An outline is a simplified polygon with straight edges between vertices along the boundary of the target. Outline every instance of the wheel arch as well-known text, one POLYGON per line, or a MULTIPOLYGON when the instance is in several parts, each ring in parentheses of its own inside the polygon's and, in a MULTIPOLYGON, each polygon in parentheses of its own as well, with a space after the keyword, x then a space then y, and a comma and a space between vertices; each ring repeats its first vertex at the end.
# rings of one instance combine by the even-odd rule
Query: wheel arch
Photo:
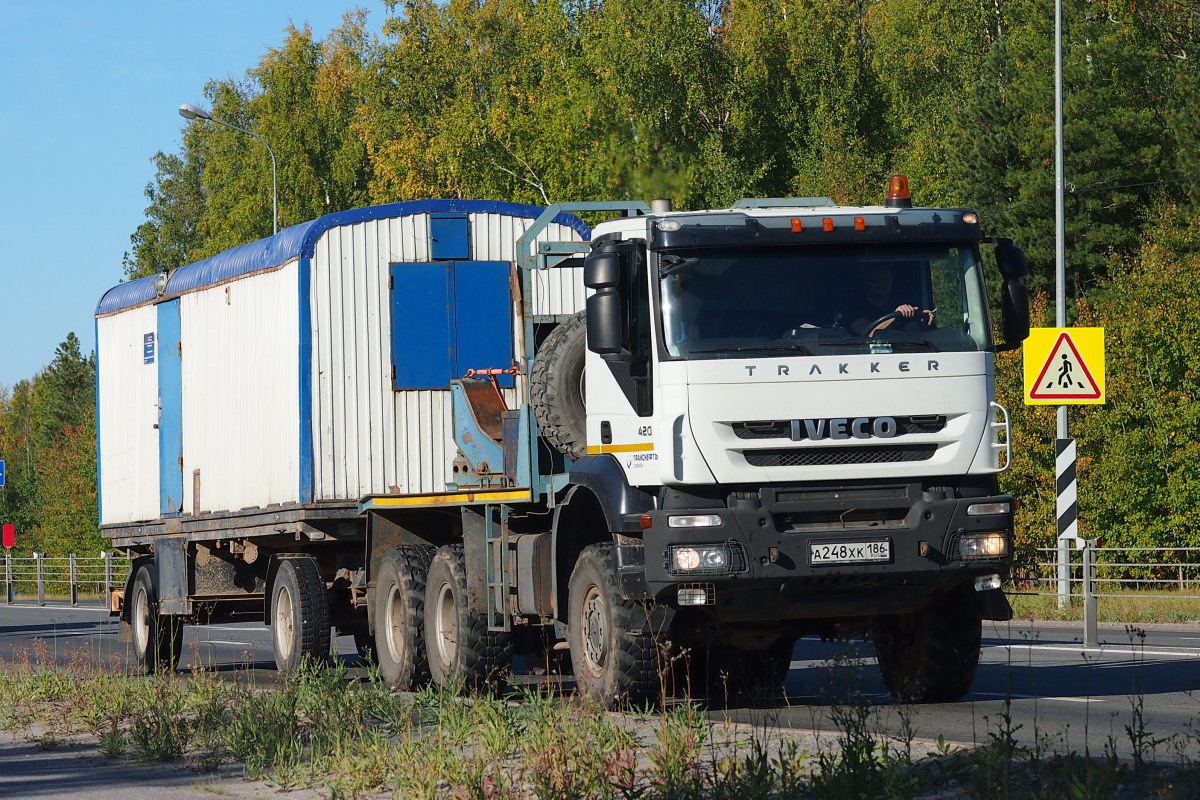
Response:
MULTIPOLYGON (((556 619, 565 621, 567 611, 565 602, 571 573, 580 555, 589 545, 612 541, 617 548, 619 562, 625 550, 641 550, 637 545, 629 543, 628 535, 640 533, 640 529, 626 531, 626 517, 654 508, 657 504, 651 495, 629 484, 618 462, 610 455, 584 457, 575 462, 570 473, 571 486, 561 504, 555 508, 552 548, 554 606, 556 619)), ((623 583, 621 588, 627 599, 642 598, 644 594, 623 583)))

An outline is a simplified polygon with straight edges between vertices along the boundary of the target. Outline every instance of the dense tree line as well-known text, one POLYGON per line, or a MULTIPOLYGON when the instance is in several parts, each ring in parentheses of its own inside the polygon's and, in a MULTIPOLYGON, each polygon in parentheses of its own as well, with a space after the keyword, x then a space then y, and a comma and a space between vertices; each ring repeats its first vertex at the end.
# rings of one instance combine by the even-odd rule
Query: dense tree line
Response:
MULTIPOLYGON (((828 196, 840 202, 878 202, 888 173, 907 173, 920 203, 978 208, 988 233, 1014 237, 1030 255, 1034 289, 1049 290, 1054 275, 1053 5, 1035 0, 386 0, 378 8, 350 10, 339 28, 319 41, 308 28, 292 28, 244 76, 210 82, 204 91, 214 116, 264 136, 278 156, 281 225, 296 224, 344 208, 427 197, 479 197, 540 204, 571 200, 672 198, 680 208, 717 207, 746 196, 828 196)), ((1200 484, 1191 454, 1200 444, 1200 393, 1189 346, 1200 326, 1195 284, 1200 248, 1196 229, 1200 184, 1200 10, 1185 0, 1066 0, 1064 25, 1067 257, 1073 320, 1109 330, 1110 404, 1078 414, 1085 528, 1112 541, 1200 541, 1200 526, 1186 513, 1200 484)), ((180 152, 156 154, 145 221, 133 235, 124 274, 132 278, 175 267, 271 233, 270 163, 260 143, 221 126, 187 123, 180 152)), ((1053 411, 1022 406, 1019 356, 1003 356, 1000 392, 1014 417, 1019 456, 1004 485, 1024 500, 1023 539, 1044 544, 1053 538, 1053 411)), ((17 419, 21 401, 14 390, 2 418, 17 419)), ((1043 293, 1036 324, 1053 324, 1043 293)))
POLYGON ((95 442, 94 356, 82 354, 79 340, 72 332, 57 348, 50 364, 31 379, 20 381, 10 390, 0 385, 0 457, 6 461, 6 487, 0 490, 0 521, 13 524, 17 532, 18 553, 41 552, 59 556, 72 552, 95 556, 105 544, 97 529, 97 503, 95 442))

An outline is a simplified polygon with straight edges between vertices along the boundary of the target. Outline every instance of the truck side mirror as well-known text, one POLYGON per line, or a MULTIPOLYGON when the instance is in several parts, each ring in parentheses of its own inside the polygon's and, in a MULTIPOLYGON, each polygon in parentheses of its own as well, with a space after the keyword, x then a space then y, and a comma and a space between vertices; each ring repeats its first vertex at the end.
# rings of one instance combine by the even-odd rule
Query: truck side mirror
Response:
POLYGON ((1024 278, 1028 273, 1028 266, 1026 257, 1022 249, 1018 247, 1009 239, 997 239, 995 254, 998 268, 1006 281, 1018 281, 1024 278))
POLYGON ((622 301, 617 287, 622 270, 622 253, 616 241, 604 240, 594 243, 584 262, 584 285, 595 292, 586 299, 586 336, 588 349, 600 355, 618 354, 622 352, 623 326, 622 301))
POLYGON ((1002 310, 1002 324, 1004 340, 1003 350, 1016 349, 1030 333, 1029 302, 1027 288, 1021 280, 1006 280, 1003 285, 1001 302, 1002 310))
POLYGON ((593 244, 591 252, 584 259, 584 283, 585 287, 596 290, 617 287, 621 271, 621 254, 618 247, 618 243, 612 240, 603 240, 593 244))

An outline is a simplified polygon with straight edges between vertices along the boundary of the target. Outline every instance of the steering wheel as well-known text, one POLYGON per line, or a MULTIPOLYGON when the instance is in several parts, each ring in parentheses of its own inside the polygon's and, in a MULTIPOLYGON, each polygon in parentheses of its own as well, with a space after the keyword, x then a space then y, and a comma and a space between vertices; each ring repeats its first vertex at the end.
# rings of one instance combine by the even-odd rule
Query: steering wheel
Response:
POLYGON ((893 311, 881 316, 866 327, 866 334, 867 338, 874 338, 882 325, 896 319, 909 319, 911 323, 915 324, 919 330, 930 330, 933 326, 931 319, 931 314, 926 311, 920 311, 911 318, 906 317, 901 313, 897 311, 893 311))
POLYGON ((866 326, 866 338, 874 338, 882 325, 897 319, 902 319, 904 315, 897 311, 893 311, 879 317, 873 322, 866 326))

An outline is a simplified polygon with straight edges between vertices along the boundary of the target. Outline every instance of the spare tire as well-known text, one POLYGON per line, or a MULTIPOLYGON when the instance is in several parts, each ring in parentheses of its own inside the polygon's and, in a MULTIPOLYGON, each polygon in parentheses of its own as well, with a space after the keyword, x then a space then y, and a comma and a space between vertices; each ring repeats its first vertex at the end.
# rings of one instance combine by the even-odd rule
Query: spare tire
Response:
POLYGON ((564 455, 576 459, 586 454, 586 414, 583 378, 586 347, 586 328, 585 313, 581 311, 560 324, 550 333, 537 350, 530 378, 530 397, 533 411, 543 437, 564 455))

